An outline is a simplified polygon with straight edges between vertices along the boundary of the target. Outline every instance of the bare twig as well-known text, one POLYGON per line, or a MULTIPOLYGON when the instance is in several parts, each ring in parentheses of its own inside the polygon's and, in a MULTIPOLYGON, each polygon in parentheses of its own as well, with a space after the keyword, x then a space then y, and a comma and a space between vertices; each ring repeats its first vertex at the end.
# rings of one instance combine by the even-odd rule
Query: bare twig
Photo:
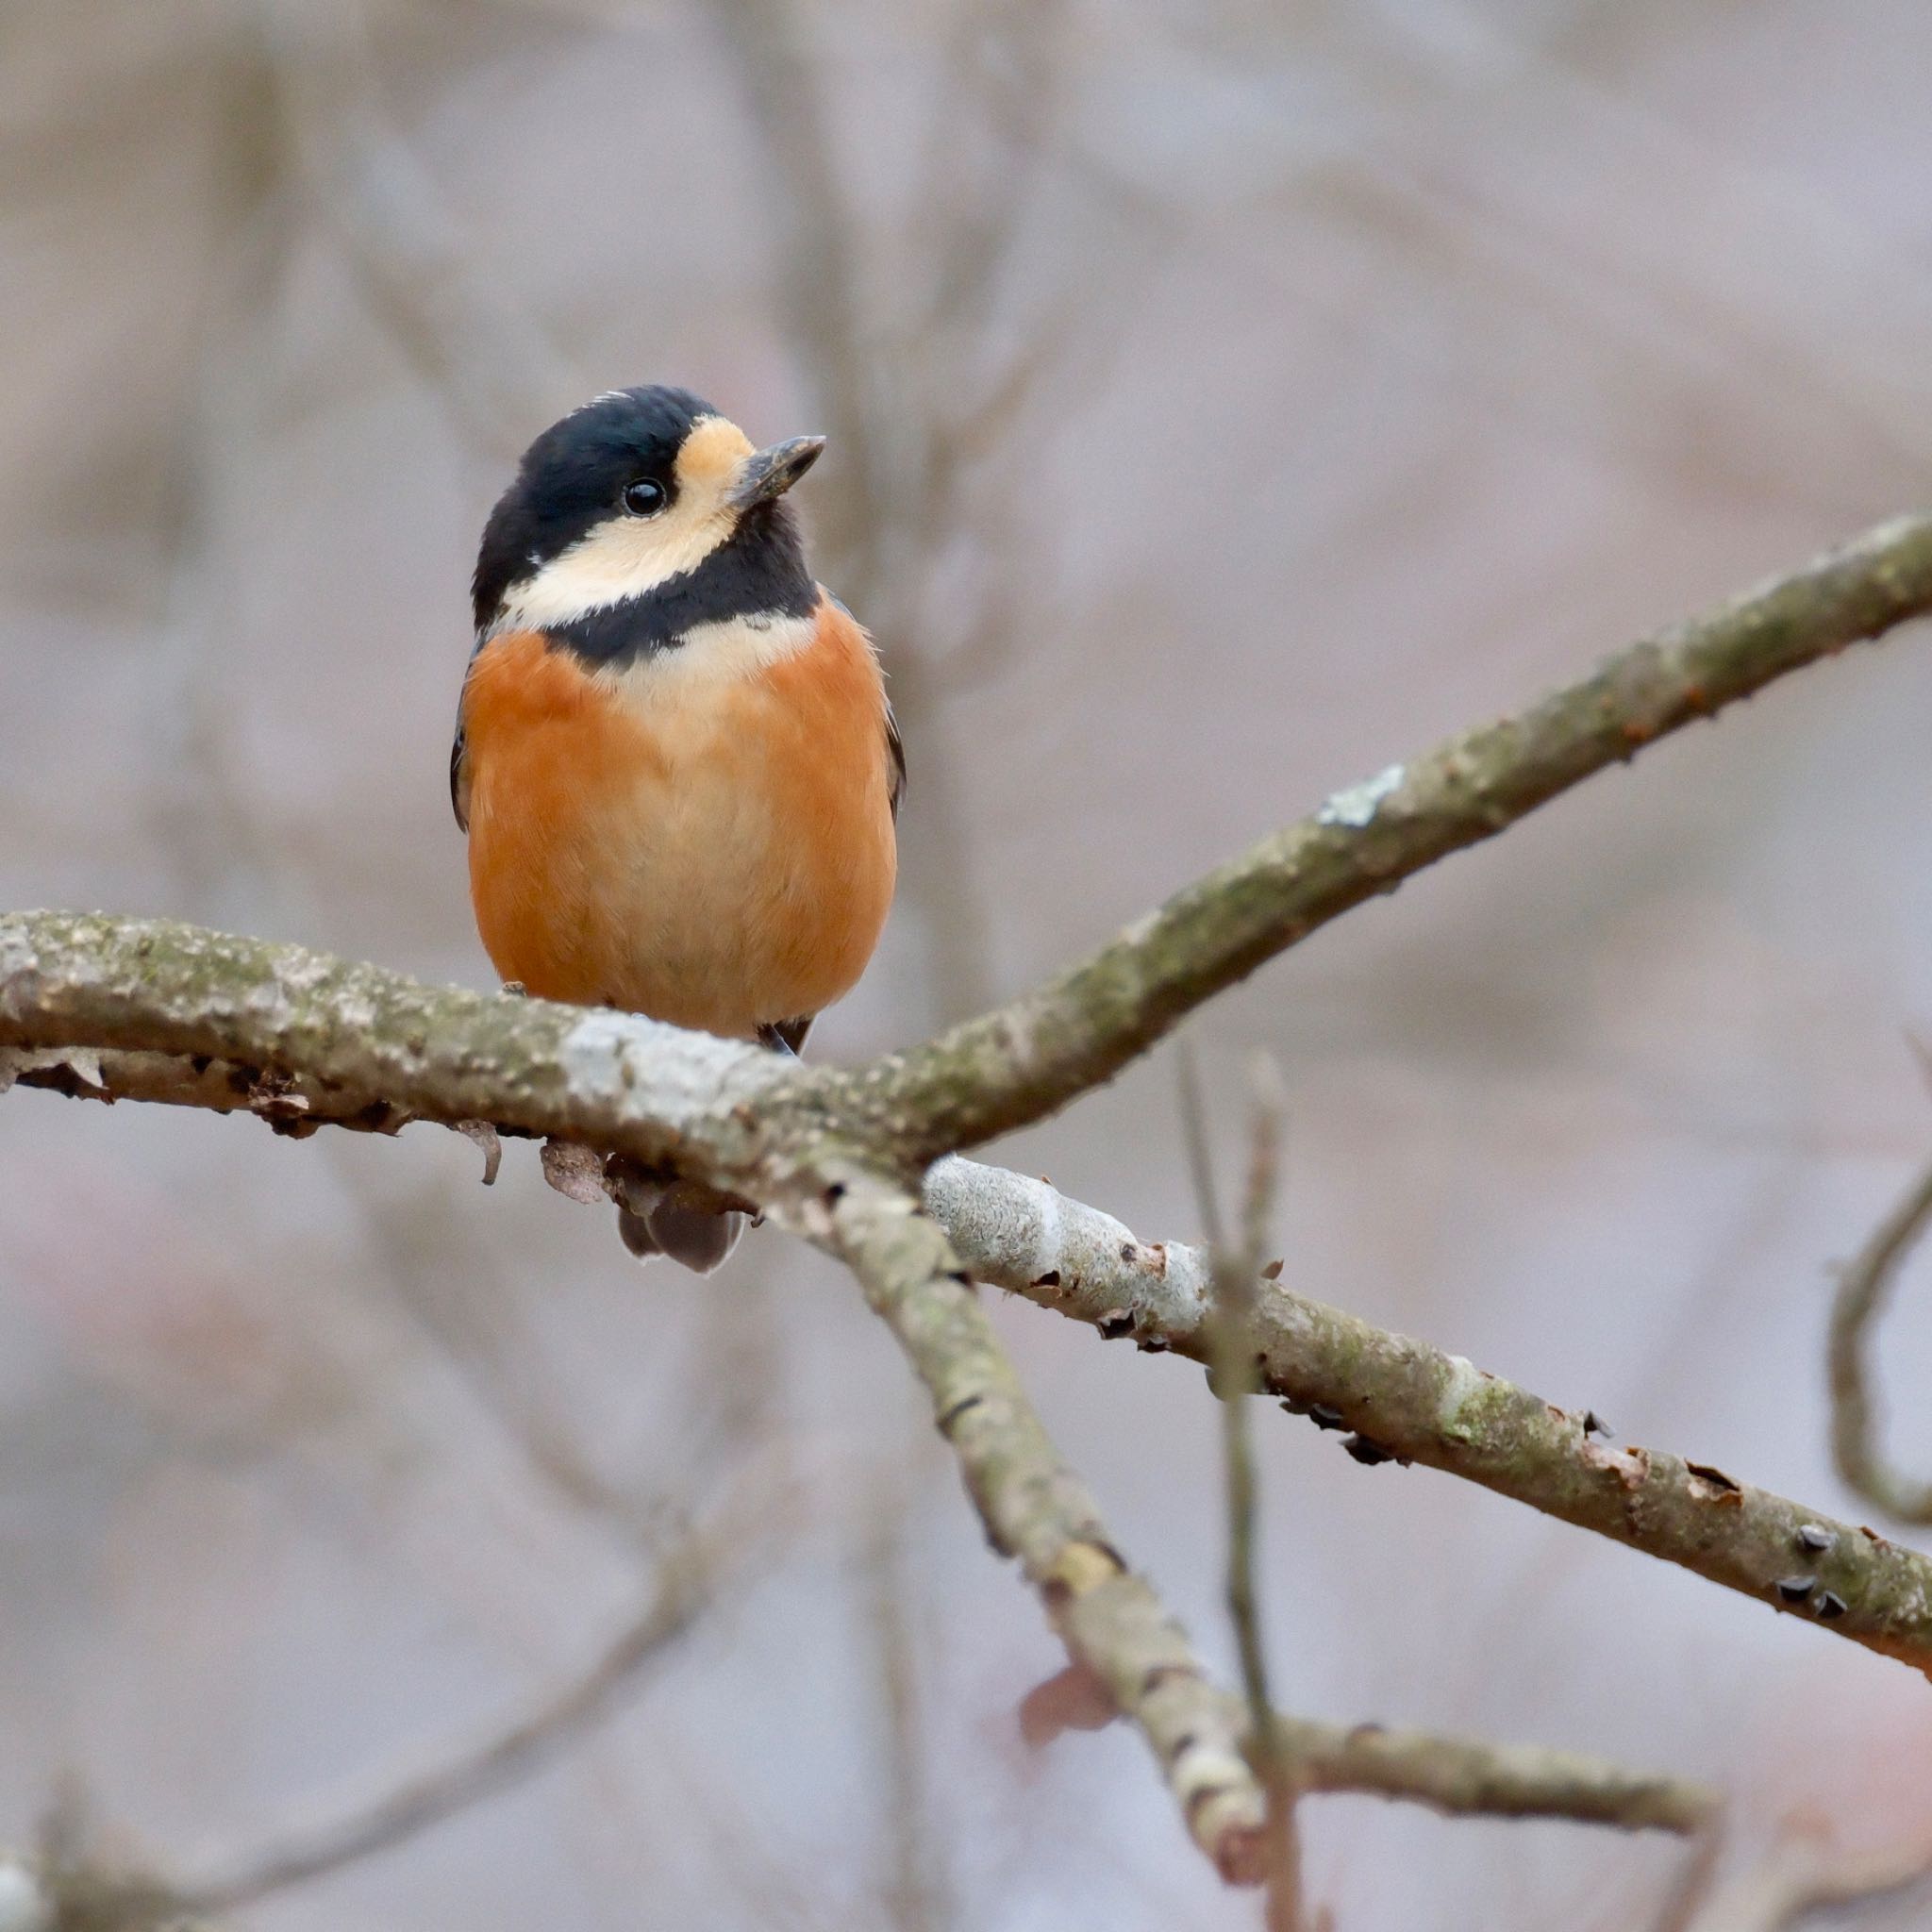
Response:
POLYGON ((940 92, 902 245, 890 260, 873 260, 829 132, 822 75, 794 0, 713 0, 712 17, 750 108, 751 142, 765 161, 761 205, 773 222, 782 315, 834 441, 834 459, 815 488, 831 581, 884 641, 896 702, 914 745, 920 809, 904 828, 902 878, 924 926, 935 1010, 947 1020, 991 998, 986 922, 961 807, 956 749, 935 726, 945 686, 935 649, 931 590, 937 569, 968 526, 999 563, 945 613, 984 660, 986 640, 1008 628, 1012 581, 1030 578, 1007 539, 1018 534, 1006 507, 967 501, 967 484, 1069 334, 1042 319, 1023 333, 1024 346, 988 381, 971 363, 987 332, 980 326, 1019 234, 1021 209, 1038 170, 1058 78, 1062 7, 1058 0, 958 0, 941 62, 940 92), (968 162, 975 133, 991 155, 983 168, 968 162))
POLYGON ((1257 1288, 1266 1245, 1279 1156, 1281 1104, 1278 1076, 1265 1058, 1257 1065, 1251 1152, 1239 1241, 1223 1241, 1197 1089, 1191 1078, 1184 1089, 1203 1208, 1213 1239, 1209 1330, 1210 1374, 1221 1403, 1227 1540, 1224 1594, 1237 1642, 1248 1716, 1248 1754, 1267 1801, 1263 1848, 1269 1932, 1298 1932, 1303 1923, 1295 1766, 1284 1732, 1276 1723, 1269 1681, 1256 1574, 1257 1483, 1249 1424, 1248 1399, 1257 1387, 1253 1327, 1257 1288))
MULTIPOLYGON (((1341 1725, 1275 1712, 1273 1724, 1293 1767, 1299 1795, 1357 1794, 1422 1805, 1449 1815, 1538 1818, 1628 1830, 1658 1829, 1683 1835, 1707 1833, 1722 1813, 1717 1792, 1690 1781, 1638 1771, 1584 1754, 1389 1727, 1374 1722, 1341 1725)), ((1117 1714, 1104 1687, 1080 1666, 1071 1666, 1031 1692, 1021 1708, 1023 1733, 1030 1744, 1043 1745, 1067 1731, 1100 1729, 1117 1714)))
POLYGON ((1867 1378, 1866 1349, 1872 1327, 1882 1311, 1900 1268, 1932 1219, 1932 1168, 1927 1168, 1880 1224, 1857 1257, 1844 1271, 1832 1307, 1827 1355, 1832 1410, 1832 1442, 1837 1468, 1847 1484, 1890 1515, 1915 1524, 1932 1524, 1932 1481, 1915 1478, 1890 1463, 1880 1444, 1867 1378))
POLYGON ((292 150, 319 213, 396 341, 444 401, 465 439, 499 461, 514 461, 534 431, 581 397, 583 384, 568 358, 529 316, 503 299, 495 280, 478 274, 458 220, 430 174, 379 112, 361 1, 318 8, 301 0, 258 0, 292 150))
POLYGON ((881 1687, 882 1818, 890 1838, 882 1892, 887 1919, 896 1932, 940 1932, 953 1921, 946 1881, 943 1838, 934 1815, 934 1790, 924 1728, 924 1700, 905 1546, 912 1496, 902 1476, 894 1475, 877 1483, 864 1557, 865 1606, 881 1687))
POLYGON ((1292 1760, 1298 1786, 1304 1792, 1368 1794, 1424 1805, 1446 1814, 1558 1819, 1631 1830, 1652 1828, 1688 1835, 1703 1827, 1717 1812, 1719 1801, 1712 1790, 1689 1781, 1635 1772, 1595 1757, 1535 1746, 1503 1744, 1373 1724, 1339 1725, 1277 1714, 1274 1724, 1292 1760))
POLYGON ((871 610, 893 519, 887 502, 891 488, 880 468, 891 426, 878 421, 881 400, 866 377, 874 339, 861 321, 865 304, 855 225, 827 132, 819 79, 790 0, 713 0, 710 12, 746 99, 748 134, 765 161, 766 204, 774 221, 781 314, 799 343, 836 452, 836 467, 818 494, 824 539, 841 560, 841 591, 862 615, 871 610))

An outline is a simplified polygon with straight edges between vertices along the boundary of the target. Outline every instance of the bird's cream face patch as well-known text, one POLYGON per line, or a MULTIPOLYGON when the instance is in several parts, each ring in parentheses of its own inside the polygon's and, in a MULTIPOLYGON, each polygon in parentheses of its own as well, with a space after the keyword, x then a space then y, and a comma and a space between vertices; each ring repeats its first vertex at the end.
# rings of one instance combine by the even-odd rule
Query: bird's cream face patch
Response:
POLYGON ((686 437, 675 464, 676 497, 668 508, 652 518, 629 515, 615 502, 608 517, 525 581, 511 585, 490 628, 490 634, 558 625, 648 591, 671 578, 692 570, 731 535, 737 518, 728 498, 754 446, 737 426, 721 417, 700 418, 686 437))

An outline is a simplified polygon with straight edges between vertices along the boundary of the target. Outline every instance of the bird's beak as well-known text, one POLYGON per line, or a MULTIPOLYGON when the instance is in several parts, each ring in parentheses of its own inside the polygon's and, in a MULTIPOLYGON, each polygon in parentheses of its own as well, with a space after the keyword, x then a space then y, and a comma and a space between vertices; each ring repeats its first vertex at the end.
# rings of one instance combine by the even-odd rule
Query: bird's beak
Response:
POLYGON ((791 439, 754 453, 744 460, 730 492, 731 505, 741 512, 782 495, 813 465, 826 445, 823 436, 808 436, 791 439))

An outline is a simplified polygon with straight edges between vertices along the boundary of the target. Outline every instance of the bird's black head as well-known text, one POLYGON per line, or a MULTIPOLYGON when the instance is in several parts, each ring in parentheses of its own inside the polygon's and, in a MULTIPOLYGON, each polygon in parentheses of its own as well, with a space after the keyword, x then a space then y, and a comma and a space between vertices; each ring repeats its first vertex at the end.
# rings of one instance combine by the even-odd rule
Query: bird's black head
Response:
POLYGON ((824 440, 805 437, 758 451, 735 425, 689 391, 656 385, 607 392, 548 428, 532 443, 486 525, 472 586, 478 634, 513 627, 538 628, 604 658, 664 646, 699 624, 770 611, 802 615, 816 596, 783 494, 818 458, 824 440))

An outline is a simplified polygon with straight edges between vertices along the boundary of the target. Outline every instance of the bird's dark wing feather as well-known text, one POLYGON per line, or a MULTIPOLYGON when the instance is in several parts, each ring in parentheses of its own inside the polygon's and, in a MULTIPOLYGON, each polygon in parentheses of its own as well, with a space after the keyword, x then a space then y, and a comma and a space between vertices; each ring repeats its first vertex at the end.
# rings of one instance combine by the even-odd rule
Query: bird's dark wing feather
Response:
POLYGON ((907 767, 903 742, 892 708, 888 703, 885 723, 887 748, 891 767, 889 795, 891 814, 895 824, 907 779, 907 767))
POLYGON ((469 778, 466 752, 466 733, 459 714, 454 736, 450 754, 449 772, 451 802, 458 825, 463 831, 468 831, 469 778))

